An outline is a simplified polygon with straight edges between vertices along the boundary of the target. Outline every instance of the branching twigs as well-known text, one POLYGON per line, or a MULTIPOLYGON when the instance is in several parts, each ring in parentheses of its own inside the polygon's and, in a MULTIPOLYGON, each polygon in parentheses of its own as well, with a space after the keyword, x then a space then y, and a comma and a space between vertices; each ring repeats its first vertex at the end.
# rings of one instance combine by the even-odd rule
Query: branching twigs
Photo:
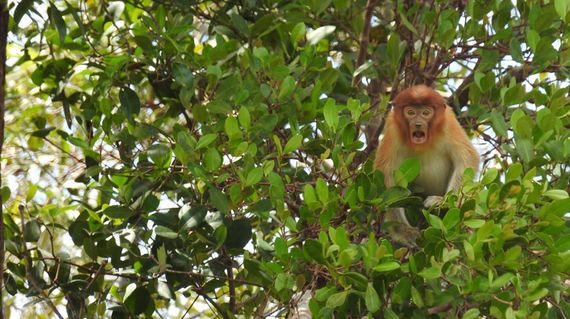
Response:
POLYGON ((229 291, 229 308, 232 313, 236 313, 236 295, 234 279, 233 270, 232 260, 228 253, 224 250, 224 254, 227 255, 227 261, 226 261, 228 264, 226 268, 227 276, 229 291))
MULTIPOLYGON (((5 110, 5 86, 6 56, 6 52, 8 28, 9 15, 7 7, 7 1, 3 0, 0 0, 0 157, 1 159, 4 139, 4 126, 5 122, 4 118, 5 110)), ((4 199, 0 196, 0 301, 0 319, 4 319, 3 302, 3 296, 2 292, 3 288, 4 264, 5 255, 4 252, 4 233, 3 210, 4 199)), ((2 186, 2 180, 0 175, 0 189, 2 186)))
MULTIPOLYGON (((360 45, 356 63, 355 68, 356 69, 363 65, 367 55, 369 40, 369 35, 371 26, 371 22, 372 14, 376 0, 368 0, 365 11, 364 22, 364 27, 362 33, 360 37, 360 45)), ((360 74, 353 77, 353 86, 359 85, 361 77, 360 74)))
MULTIPOLYGON (((40 284, 34 276, 32 269, 32 259, 26 245, 25 239, 22 242, 22 253, 24 258, 24 262, 26 277, 33 289, 37 292, 40 297, 49 307, 55 314, 58 318, 62 319, 64 318, 59 312, 57 308, 50 298, 48 294, 45 292, 40 284)), ((25 227, 24 205, 19 206, 21 229, 23 235, 25 227)))
POLYGON ((436 306, 432 307, 428 309, 428 314, 435 314, 445 312, 449 310, 452 306, 451 302, 449 302, 436 306))

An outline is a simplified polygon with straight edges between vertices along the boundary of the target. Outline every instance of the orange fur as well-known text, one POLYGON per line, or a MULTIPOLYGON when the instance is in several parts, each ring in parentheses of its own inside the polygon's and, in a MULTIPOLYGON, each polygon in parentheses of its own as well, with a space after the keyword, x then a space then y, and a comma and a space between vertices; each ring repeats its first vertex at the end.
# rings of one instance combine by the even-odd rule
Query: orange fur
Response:
MULTIPOLYGON (((457 120, 451 108, 447 107, 442 96, 430 88, 424 85, 417 85, 400 92, 393 102, 394 107, 387 118, 384 130, 384 136, 377 150, 375 162, 375 168, 383 172, 385 179, 385 184, 389 187, 394 186, 393 174, 405 159, 412 157, 419 159, 421 167, 420 174, 414 182, 428 197, 425 202, 426 206, 431 205, 438 202, 438 198, 451 190, 455 190, 460 186, 462 174, 466 168, 471 168, 477 172, 479 164, 479 156, 469 139, 457 120), (428 125, 428 133, 426 142, 422 144, 414 144, 410 139, 409 124, 403 115, 403 109, 407 106, 431 106, 435 113, 428 125)), ((386 215, 386 220, 396 220, 409 226, 401 208, 386 215)))

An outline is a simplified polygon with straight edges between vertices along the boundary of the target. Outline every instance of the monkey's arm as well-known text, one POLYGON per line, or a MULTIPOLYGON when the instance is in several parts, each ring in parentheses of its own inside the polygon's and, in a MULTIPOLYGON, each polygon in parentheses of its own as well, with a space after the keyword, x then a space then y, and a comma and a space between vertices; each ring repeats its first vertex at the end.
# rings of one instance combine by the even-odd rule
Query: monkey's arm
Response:
MULTIPOLYGON (((385 134, 376 152, 375 164, 375 168, 381 171, 384 176, 384 184, 388 187, 393 187, 395 184, 393 175, 395 170, 399 168, 401 161, 398 155, 398 148, 401 143, 398 139, 397 133, 394 133, 397 129, 394 124, 393 113, 390 113, 388 117, 385 129, 385 134)), ((402 225, 407 227, 411 227, 405 216, 405 212, 403 208, 388 208, 385 215, 384 221, 402 225)))
MULTIPOLYGON (((468 168, 472 168, 476 174, 479 167, 479 155, 461 126, 450 108, 445 112, 447 126, 446 129, 446 136, 448 137, 447 148, 452 164, 449 181, 447 188, 447 192, 452 191, 457 191, 461 185, 464 171, 468 168)), ((442 196, 428 196, 424 202, 424 207, 429 207, 440 204, 442 200, 442 196)))
MULTIPOLYGON (((399 148, 402 144, 395 133, 395 129, 389 115, 387 123, 384 137, 376 153, 375 168, 383 172, 384 176, 384 183, 387 187, 391 187, 395 186, 394 175, 394 171, 399 168, 402 160, 399 155, 399 148)), ((384 221, 388 226, 387 228, 390 238, 394 241, 409 247, 415 247, 415 242, 419 235, 418 229, 410 225, 406 217, 404 208, 398 207, 391 207, 386 210, 384 217, 384 221)))
POLYGON ((449 191, 455 191, 460 187, 465 169, 472 168, 476 174, 478 171, 480 160, 479 155, 469 139, 467 135, 452 113, 453 121, 450 121, 449 132, 449 136, 455 136, 456 138, 450 140, 450 155, 453 165, 453 169, 447 189, 449 191))

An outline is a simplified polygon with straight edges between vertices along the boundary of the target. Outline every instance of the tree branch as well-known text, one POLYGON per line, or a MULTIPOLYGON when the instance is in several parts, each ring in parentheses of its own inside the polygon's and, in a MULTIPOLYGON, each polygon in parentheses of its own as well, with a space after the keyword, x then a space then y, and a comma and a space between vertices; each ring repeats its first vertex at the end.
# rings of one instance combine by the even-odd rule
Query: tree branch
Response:
MULTIPOLYGON (((376 0, 367 0, 367 4, 365 9, 364 20, 364 25, 363 30, 360 37, 360 43, 359 50, 355 67, 355 70, 362 66, 366 58, 368 49, 369 39, 369 35, 371 27, 371 22, 372 14, 376 0)), ((361 78, 360 74, 353 77, 353 87, 359 84, 361 78)))
MULTIPOLYGON (((503 78, 499 79, 499 82, 508 83, 512 77, 518 84, 524 81, 531 75, 538 72, 558 72, 562 67, 558 65, 552 65, 542 69, 533 66, 529 63, 526 63, 518 67, 511 67, 507 68, 506 73, 503 78)), ((453 105, 455 110, 459 109, 460 107, 468 104, 469 100, 469 86, 473 83, 475 71, 480 62, 477 62, 473 72, 466 77, 457 89, 448 102, 449 105, 453 105)))
MULTIPOLYGON (((41 300, 43 300, 54 313, 58 318, 63 319, 64 318, 59 312, 57 308, 48 295, 34 276, 32 268, 33 263, 29 252, 27 246, 25 239, 22 239, 22 252, 24 259, 24 264, 26 277, 28 281, 32 287, 39 295, 41 300)), ((24 211, 25 207, 20 204, 19 209, 22 237, 25 231, 25 222, 24 211)))
MULTIPOLYGON (((4 140, 4 131, 5 121, 4 117, 5 111, 5 83, 6 61, 6 54, 7 40, 9 16, 7 8, 7 2, 4 0, 0 0, 0 159, 2 156, 2 152, 4 140)), ((4 232, 3 209, 4 199, 0 196, 0 301, 0 319, 4 319, 4 311, 3 296, 2 292, 3 288, 4 266, 5 255, 4 246, 4 232)), ((2 186, 2 180, 0 175, 0 189, 2 186)))
POLYGON ((227 261, 226 261, 228 265, 226 267, 227 277, 229 289, 229 308, 232 313, 236 313, 236 295, 234 279, 232 266, 232 260, 228 253, 224 250, 224 254, 226 255, 227 261))

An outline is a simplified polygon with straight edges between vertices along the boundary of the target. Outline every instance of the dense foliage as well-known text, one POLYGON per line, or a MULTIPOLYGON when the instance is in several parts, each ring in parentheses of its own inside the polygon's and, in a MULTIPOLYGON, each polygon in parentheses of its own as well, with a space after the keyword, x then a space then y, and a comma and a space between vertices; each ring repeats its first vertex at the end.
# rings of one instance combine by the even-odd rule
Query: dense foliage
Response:
POLYGON ((23 0, 9 2, 10 24, 6 102, 6 141, 2 160, 5 251, 3 307, 6 315, 17 313, 26 318, 245 317, 284 317, 302 291, 312 290, 310 309, 315 317, 446 318, 570 318, 570 241, 568 188, 570 177, 570 105, 568 82, 570 62, 570 4, 566 0, 496 1, 252 0, 230 1, 135 0, 121 1, 23 0), (445 207, 422 211, 419 198, 406 189, 420 170, 417 161, 408 161, 398 173, 399 187, 385 189, 382 175, 372 169, 375 145, 393 93, 414 83, 427 83, 446 93, 463 126, 474 137, 484 160, 481 176, 466 182, 460 193, 447 195, 445 207), (381 220, 386 207, 403 205, 423 233, 416 247, 403 247, 389 240, 381 220))

